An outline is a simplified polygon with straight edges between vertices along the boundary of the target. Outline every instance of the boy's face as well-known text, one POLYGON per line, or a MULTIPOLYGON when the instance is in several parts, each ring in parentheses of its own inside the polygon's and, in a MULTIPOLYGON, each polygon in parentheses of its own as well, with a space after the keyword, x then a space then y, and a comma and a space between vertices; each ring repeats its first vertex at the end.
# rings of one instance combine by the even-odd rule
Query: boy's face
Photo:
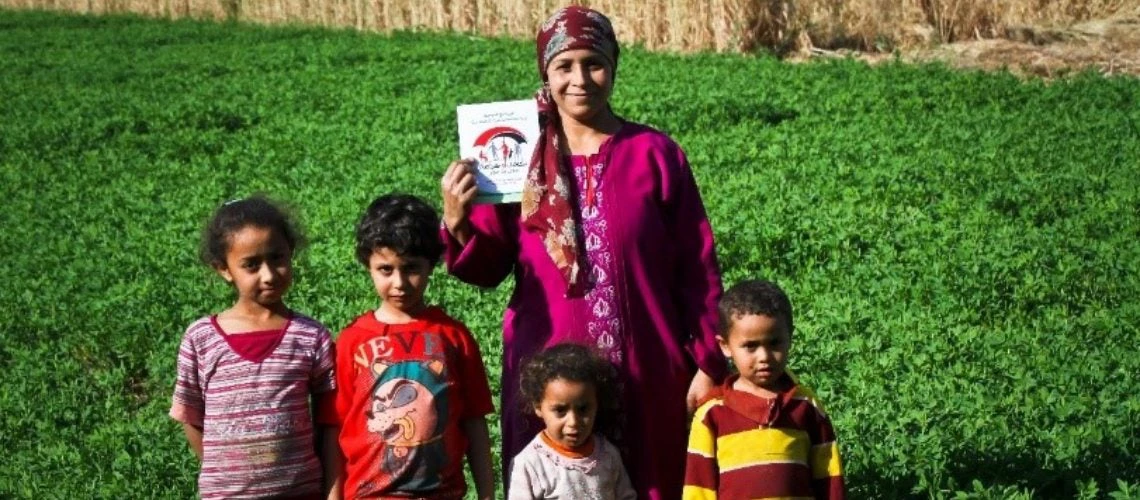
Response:
POLYGON ((791 336, 786 327, 775 318, 760 314, 734 315, 731 326, 724 337, 718 337, 718 341, 724 354, 732 359, 741 376, 735 387, 762 397, 773 397, 780 389, 781 379, 785 371, 791 340, 791 336))
POLYGON ((389 248, 383 247, 373 251, 369 258, 368 269, 377 292, 382 301, 379 313, 390 318, 403 319, 418 312, 424 307, 423 296, 428 284, 432 269, 431 262, 423 257, 399 255, 389 248))

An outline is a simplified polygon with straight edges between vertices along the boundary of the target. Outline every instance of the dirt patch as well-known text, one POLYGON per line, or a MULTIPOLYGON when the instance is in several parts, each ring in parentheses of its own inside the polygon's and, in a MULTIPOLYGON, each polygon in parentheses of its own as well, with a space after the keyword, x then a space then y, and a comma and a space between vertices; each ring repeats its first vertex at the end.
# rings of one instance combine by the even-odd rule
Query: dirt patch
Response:
POLYGON ((1055 78, 1090 69, 1106 75, 1125 75, 1140 76, 1140 9, 1134 12, 1105 19, 1090 21, 1063 28, 1055 28, 1028 26, 1009 26, 1001 39, 983 39, 932 46, 928 45, 896 50, 892 53, 875 53, 851 51, 833 51, 813 48, 807 40, 790 59, 799 60, 832 57, 853 57, 873 64, 898 58, 905 61, 918 62, 941 61, 953 67, 989 70, 1007 69, 1016 75, 1055 78))

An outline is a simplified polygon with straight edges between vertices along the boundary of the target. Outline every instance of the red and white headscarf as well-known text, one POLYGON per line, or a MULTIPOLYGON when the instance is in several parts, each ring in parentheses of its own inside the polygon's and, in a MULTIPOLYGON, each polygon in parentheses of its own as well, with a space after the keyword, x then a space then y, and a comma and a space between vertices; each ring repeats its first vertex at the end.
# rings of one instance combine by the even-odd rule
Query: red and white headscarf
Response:
POLYGON ((572 181, 563 158, 563 149, 559 142, 560 118, 547 82, 546 68, 554 57, 567 50, 590 49, 606 57, 616 73, 619 50, 612 24, 603 14, 583 6, 569 6, 556 11, 540 28, 536 38, 537 62, 543 85, 536 95, 539 111, 540 133, 525 182, 521 207, 521 217, 526 228, 541 234, 547 252, 567 280, 568 290, 573 293, 582 291, 585 278, 581 271, 577 224, 571 191, 572 181))

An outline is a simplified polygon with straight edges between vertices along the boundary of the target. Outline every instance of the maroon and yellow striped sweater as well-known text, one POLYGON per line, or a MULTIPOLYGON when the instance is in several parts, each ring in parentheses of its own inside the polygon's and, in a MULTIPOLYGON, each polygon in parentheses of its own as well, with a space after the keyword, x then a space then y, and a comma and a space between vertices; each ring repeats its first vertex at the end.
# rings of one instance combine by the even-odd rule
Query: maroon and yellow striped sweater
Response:
POLYGON ((730 377, 713 397, 700 406, 694 417, 690 435, 683 498, 687 500, 726 498, 734 499, 793 498, 842 499, 845 493, 838 447, 832 425, 811 389, 801 385, 788 373, 792 387, 770 400, 731 388, 738 376, 730 377))

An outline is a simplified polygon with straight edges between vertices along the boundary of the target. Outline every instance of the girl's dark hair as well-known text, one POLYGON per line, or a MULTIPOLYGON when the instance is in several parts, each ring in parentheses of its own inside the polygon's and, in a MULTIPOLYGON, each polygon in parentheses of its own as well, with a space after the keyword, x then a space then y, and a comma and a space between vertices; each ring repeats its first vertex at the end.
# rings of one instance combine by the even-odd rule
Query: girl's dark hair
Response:
POLYGON ((356 256, 359 262, 367 267, 370 258, 374 251, 381 248, 388 248, 401 256, 422 257, 429 260, 432 266, 438 262, 444 249, 439 233, 440 220, 435 210, 420 198, 413 195, 396 193, 385 195, 376 199, 369 205, 356 227, 356 256))
POLYGON ((286 240, 294 255, 305 246, 305 240, 298 227, 287 211, 276 203, 262 195, 255 195, 248 198, 227 201, 215 211, 203 231, 199 257, 204 264, 213 267, 224 266, 232 234, 248 226, 270 229, 279 232, 286 240))
POLYGON ((787 329, 789 336, 794 332, 793 312, 791 303, 785 292, 777 284, 764 280, 745 280, 734 285, 723 294, 718 306, 719 324, 719 333, 721 337, 727 338, 735 317, 746 315, 761 315, 768 316, 782 323, 787 329))
POLYGON ((520 387, 523 414, 533 414, 534 407, 540 404, 544 396, 546 385, 556 379, 589 384, 594 386, 598 404, 598 411, 595 421, 594 431, 608 434, 617 409, 616 374, 614 367, 607 361, 583 345, 571 343, 563 343, 549 347, 527 360, 522 369, 520 387))

